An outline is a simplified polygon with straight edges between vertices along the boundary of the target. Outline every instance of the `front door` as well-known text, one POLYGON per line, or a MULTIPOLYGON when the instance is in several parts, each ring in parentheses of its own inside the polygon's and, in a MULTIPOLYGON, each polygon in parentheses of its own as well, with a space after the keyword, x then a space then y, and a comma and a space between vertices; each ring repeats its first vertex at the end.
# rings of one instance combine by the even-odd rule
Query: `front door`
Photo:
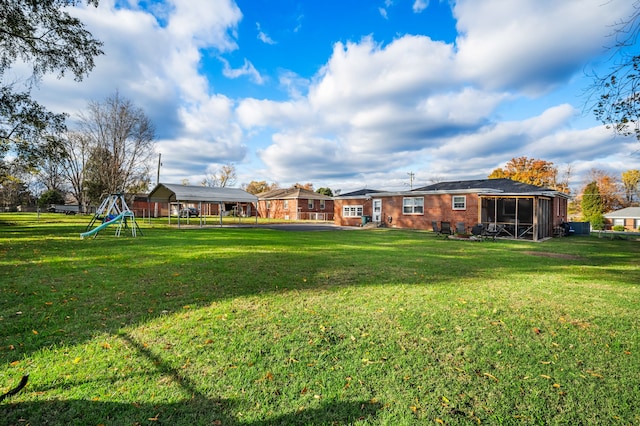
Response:
POLYGON ((382 209, 382 200, 380 199, 373 199, 373 204, 372 221, 376 223, 380 223, 382 218, 381 219, 382 209))

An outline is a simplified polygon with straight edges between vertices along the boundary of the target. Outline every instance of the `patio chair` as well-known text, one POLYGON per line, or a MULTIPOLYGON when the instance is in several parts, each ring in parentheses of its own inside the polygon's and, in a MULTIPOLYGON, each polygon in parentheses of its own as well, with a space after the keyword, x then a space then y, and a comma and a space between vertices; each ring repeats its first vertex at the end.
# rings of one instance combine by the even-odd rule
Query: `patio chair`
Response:
POLYGON ((475 225, 471 228, 471 232, 473 236, 482 238, 486 237, 485 236, 484 230, 485 232, 484 225, 480 223, 475 225))
POLYGON ((436 221, 432 221, 432 229, 433 231, 436 235, 437 236, 441 235, 441 232, 439 227, 438 226, 436 221))
POLYGON ((462 234, 460 235, 466 234, 465 226, 464 222, 457 222, 456 225, 456 234, 462 234))
POLYGON ((453 233, 450 222, 441 221, 440 232, 440 234, 452 235, 453 233))
POLYGON ((495 241, 496 237, 499 235, 502 230, 502 226, 500 226, 494 223, 489 223, 487 227, 484 232, 484 234, 487 238, 491 238, 495 241))

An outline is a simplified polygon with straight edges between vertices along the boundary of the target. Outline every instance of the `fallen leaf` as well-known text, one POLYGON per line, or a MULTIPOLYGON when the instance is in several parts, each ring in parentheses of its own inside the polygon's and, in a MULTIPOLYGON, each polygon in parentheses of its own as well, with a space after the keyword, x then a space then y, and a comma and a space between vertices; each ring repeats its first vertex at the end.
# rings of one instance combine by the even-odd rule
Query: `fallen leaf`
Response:
POLYGON ((35 335, 39 334, 37 330, 32 330, 32 333, 35 335))
POLYGON ((550 376, 541 374, 540 377, 547 379, 551 379, 551 378, 550 376))
POLYGON ((484 373, 482 374, 486 376, 487 377, 488 377, 497 382, 500 380, 496 378, 496 377, 489 373, 484 373))
POLYGON ((105 342, 103 343, 102 343, 101 347, 104 349, 111 349, 111 347, 109 343, 105 342))
POLYGON ((552 386, 555 388, 560 388, 561 386, 560 384, 556 383, 555 382, 552 386))

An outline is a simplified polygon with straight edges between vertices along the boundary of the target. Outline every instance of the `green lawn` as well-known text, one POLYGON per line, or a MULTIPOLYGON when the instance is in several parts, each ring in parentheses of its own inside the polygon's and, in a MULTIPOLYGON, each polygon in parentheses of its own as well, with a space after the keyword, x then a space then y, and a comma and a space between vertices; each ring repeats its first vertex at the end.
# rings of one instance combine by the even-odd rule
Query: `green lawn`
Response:
POLYGON ((115 238, 108 228, 95 239, 78 238, 91 218, 52 215, 0 214, 0 392, 6 392, 26 373, 31 374, 27 388, 0 404, 0 424, 156 425, 435 424, 640 424, 640 241, 571 237, 539 243, 516 241, 478 242, 446 240, 426 232, 379 230, 293 232, 246 228, 175 229, 162 222, 140 223, 144 236, 115 238))

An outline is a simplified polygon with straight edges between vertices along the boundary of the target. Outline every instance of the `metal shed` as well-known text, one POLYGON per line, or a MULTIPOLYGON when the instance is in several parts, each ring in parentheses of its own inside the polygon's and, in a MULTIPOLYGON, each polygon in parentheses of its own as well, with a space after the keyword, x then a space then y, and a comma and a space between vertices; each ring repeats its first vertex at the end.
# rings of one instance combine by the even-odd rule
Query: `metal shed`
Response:
MULTIPOLYGON (((198 203, 200 212, 202 208, 202 203, 218 203, 221 207, 220 211, 222 211, 222 205, 226 203, 250 203, 256 210, 258 199, 256 196, 238 188, 229 188, 213 187, 195 186, 176 184, 159 183, 148 195, 148 202, 177 203, 198 203)), ((200 225, 203 226, 202 216, 200 216, 200 225)), ((180 215, 178 215, 178 225, 180 225, 180 215)), ((222 215, 220 215, 220 225, 222 225, 222 215)), ((171 216, 169 213, 169 222, 171 216)))

